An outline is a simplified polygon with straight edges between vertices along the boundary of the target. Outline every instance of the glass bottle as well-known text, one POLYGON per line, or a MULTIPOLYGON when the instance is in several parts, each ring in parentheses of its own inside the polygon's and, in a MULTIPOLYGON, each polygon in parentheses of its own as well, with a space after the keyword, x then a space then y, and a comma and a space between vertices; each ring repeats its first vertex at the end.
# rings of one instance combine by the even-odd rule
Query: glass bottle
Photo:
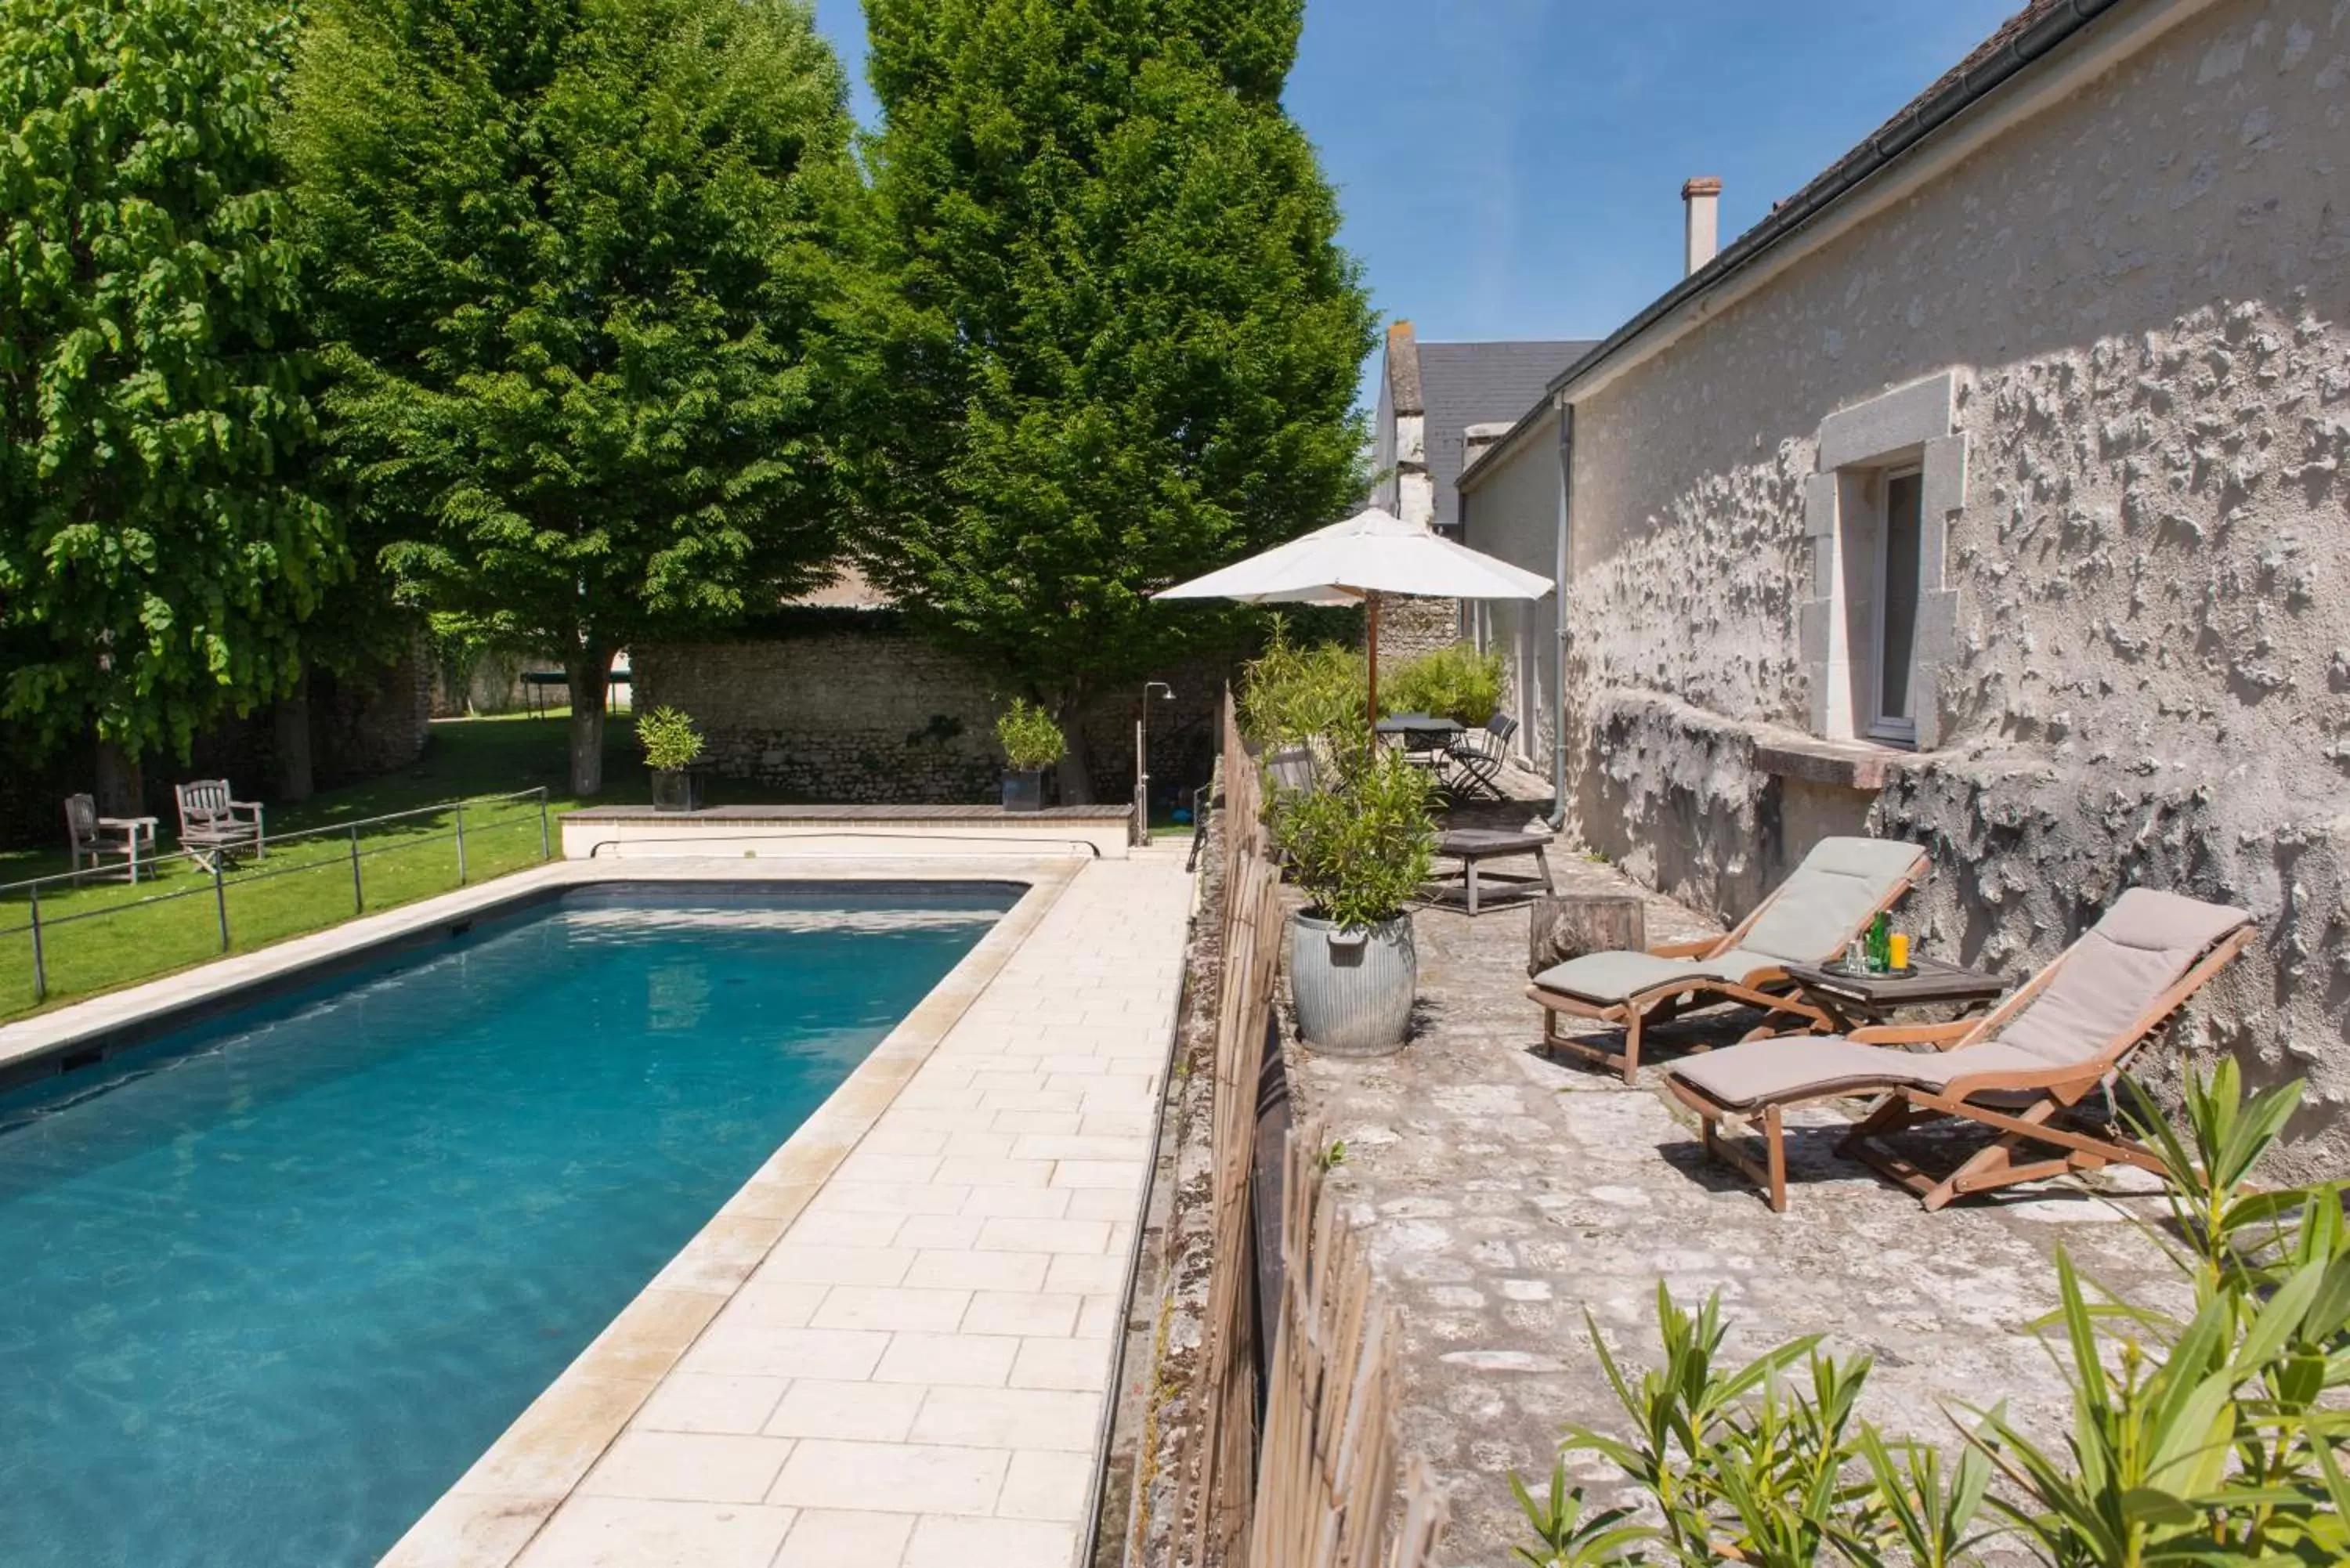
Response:
POLYGON ((1881 911, 1873 919, 1868 934, 1868 950, 1869 967, 1874 972, 1884 973, 1889 967, 1889 915, 1881 911))

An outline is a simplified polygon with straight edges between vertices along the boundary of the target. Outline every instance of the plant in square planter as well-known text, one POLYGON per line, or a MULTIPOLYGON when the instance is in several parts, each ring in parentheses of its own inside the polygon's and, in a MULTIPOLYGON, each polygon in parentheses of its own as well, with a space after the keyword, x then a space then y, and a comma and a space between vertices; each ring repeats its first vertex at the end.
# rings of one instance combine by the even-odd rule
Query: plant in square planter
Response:
POLYGON ((652 779, 652 805, 657 812, 691 812, 702 808, 702 774, 691 766, 703 753, 703 738, 689 715, 676 709, 661 705, 639 716, 636 728, 652 779))
POLYGON ((1066 751, 1065 734, 1048 713, 1023 699, 1016 699, 997 720, 998 739, 1006 759, 1003 780, 1003 807, 1008 811, 1035 811, 1044 805, 1044 779, 1045 772, 1057 764, 1066 751))
POLYGON ((1405 1044, 1417 982, 1416 946, 1408 906, 1430 874, 1437 834, 1431 814, 1432 784, 1424 773, 1393 753, 1365 749, 1346 757, 1334 788, 1280 792, 1271 806, 1274 838, 1288 857, 1291 879, 1312 902, 1291 920, 1291 988, 1300 1034, 1310 1047, 1329 1054, 1367 1057, 1391 1054, 1405 1044))

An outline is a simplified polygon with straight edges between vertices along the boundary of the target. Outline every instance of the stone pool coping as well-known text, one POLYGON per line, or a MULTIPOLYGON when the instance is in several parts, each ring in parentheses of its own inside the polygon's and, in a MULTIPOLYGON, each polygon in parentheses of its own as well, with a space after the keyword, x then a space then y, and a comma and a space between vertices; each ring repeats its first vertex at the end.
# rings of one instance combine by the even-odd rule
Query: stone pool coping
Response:
MULTIPOLYGON (((1087 1541, 1108 1424, 1078 1407, 1107 1407, 1140 1202, 1149 1183, 1147 1122, 1166 1067, 1190 881, 1180 851, 1159 849, 1128 860, 931 854, 556 862, 101 996, 0 1028, 0 1065, 146 1038, 190 1013, 200 1016, 324 976, 386 944, 401 945, 578 887, 636 883, 959 882, 1024 885, 1021 898, 766 1163, 407 1533, 384 1561, 402 1568, 671 1561, 701 1530, 737 1519, 727 1508, 613 1497, 610 1473, 648 1440, 685 1442, 644 1407, 773 1252, 771 1275, 795 1279, 813 1238, 876 1244, 867 1262, 910 1257, 911 1246, 976 1247, 967 1262, 924 1251, 922 1268, 990 1271, 1024 1262, 1002 1248, 1040 1249, 1034 1266, 1051 1278, 977 1293, 994 1313, 1070 1310, 1076 1324, 962 1327, 981 1359, 1017 1345, 1021 1363, 990 1380, 944 1368, 926 1391, 889 1385, 894 1368, 868 1369, 882 1404, 914 1394, 935 1404, 896 1442, 801 1441, 812 1461, 987 1457, 1003 1480, 991 1498, 928 1507, 853 1485, 739 1511, 770 1532, 798 1531, 777 1560, 797 1563, 845 1529, 856 1535, 859 1562, 911 1563, 1072 1560, 1087 1541), (970 1215, 1045 1214, 1026 1197, 1067 1199, 1068 1220, 931 1220, 972 1231, 964 1239, 891 1240, 898 1220, 874 1213, 868 1236, 842 1237, 877 1195, 897 1193, 926 1137, 960 1158, 991 1138, 1009 1158, 936 1158, 920 1198, 968 1193, 970 1215), (1092 881, 1008 983, 993 983, 1088 874, 1092 881), (628 1542, 578 1541, 582 1522, 597 1532, 649 1524, 661 1533, 628 1542), (999 1108, 1053 1100, 1076 1116, 999 1108), (952 1421, 960 1431, 942 1439, 926 1429, 952 1421), (931 1133, 947 1123, 994 1130, 931 1133)), ((910 1279, 905 1290, 844 1289, 847 1296, 925 1302, 941 1295, 910 1279)), ((806 1477, 787 1469, 775 1490, 808 1491, 806 1477)), ((914 1334, 935 1355, 955 1336, 914 1334)))
POLYGON ((999 805, 730 805, 672 813, 639 806, 594 806, 562 814, 558 827, 565 857, 607 859, 640 854, 774 855, 777 853, 1007 855, 1034 857, 1086 846, 1097 858, 1122 859, 1129 853, 1133 812, 1130 803, 1009 811, 999 805))
POLYGON ((382 1568, 501 1568, 515 1560, 611 1446, 693 1342, 729 1303, 960 1019, 1059 899, 1083 866, 1082 862, 964 863, 911 858, 882 867, 865 861, 845 869, 779 861, 561 862, 560 884, 719 880, 1024 881, 1029 888, 674 1257, 381 1559, 382 1568))

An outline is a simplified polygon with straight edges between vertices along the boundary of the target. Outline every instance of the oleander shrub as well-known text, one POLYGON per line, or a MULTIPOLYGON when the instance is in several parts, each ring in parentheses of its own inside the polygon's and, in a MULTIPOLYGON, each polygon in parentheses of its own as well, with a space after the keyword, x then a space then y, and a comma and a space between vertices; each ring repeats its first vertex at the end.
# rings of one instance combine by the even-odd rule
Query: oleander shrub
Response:
POLYGON ((1044 709, 1017 698, 997 720, 997 734, 1008 767, 1016 772, 1040 771, 1056 765, 1066 752, 1066 742, 1061 728, 1044 709))
POLYGON ((1367 735, 1367 664, 1360 650, 1333 643, 1301 646, 1293 641, 1286 624, 1277 618, 1263 653, 1245 666, 1237 698, 1239 716, 1244 737, 1261 748, 1299 747, 1357 749, 1367 735))
POLYGON ((1501 705, 1504 681, 1503 661, 1499 651, 1482 652, 1466 641, 1421 655, 1382 678, 1380 694, 1382 713, 1421 713, 1451 719, 1469 728, 1484 724, 1501 705))
POLYGON ((2136 1084, 2124 1080, 2127 1120, 2161 1162, 2171 1226, 2148 1231, 2194 1286, 2194 1311, 2183 1319, 2095 1288, 2057 1251, 2058 1310, 2037 1326, 2053 1336, 2073 1392, 2073 1424, 2061 1447, 2040 1443, 2009 1420, 2002 1406, 1950 1407, 1962 1443, 1955 1454, 1886 1438, 1852 1413, 1869 1363, 1825 1355, 1814 1337, 1786 1343, 1742 1366, 1723 1366, 1719 1296, 1690 1313, 1659 1287, 1659 1362, 1636 1373, 1617 1364, 1587 1318, 1592 1345, 1624 1414, 1617 1430, 1570 1429, 1544 1496, 1512 1478, 1531 1537, 1516 1555, 1534 1568, 1595 1568, 1601 1563, 1909 1566, 1933 1568, 2024 1558, 2062 1568, 2350 1563, 2350 1240, 2345 1240, 2343 1181, 2262 1191, 2249 1179, 2299 1104, 2297 1082, 2246 1097, 2234 1062, 2223 1060, 2210 1076, 2191 1078, 2178 1129, 2136 1084), (1596 1510, 1566 1481, 1565 1453, 1595 1452, 1624 1474, 1646 1506, 1596 1510))
POLYGON ((1287 878, 1308 897, 1316 913, 1347 928, 1370 927, 1401 916, 1429 877, 1438 834, 1433 821, 1434 788, 1426 773, 1390 751, 1367 751, 1342 764, 1329 788, 1276 791, 1268 805, 1272 837, 1288 859, 1287 878))
POLYGON ((658 706, 639 716, 635 729, 648 767, 659 773, 690 768, 702 755, 704 739, 690 715, 671 706, 658 706))

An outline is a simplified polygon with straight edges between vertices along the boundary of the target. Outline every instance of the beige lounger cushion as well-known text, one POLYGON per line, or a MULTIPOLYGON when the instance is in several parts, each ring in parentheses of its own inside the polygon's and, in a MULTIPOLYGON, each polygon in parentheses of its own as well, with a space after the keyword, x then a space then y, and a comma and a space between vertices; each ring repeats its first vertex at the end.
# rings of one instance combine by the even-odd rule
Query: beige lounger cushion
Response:
POLYGON ((1644 952, 1619 951, 1583 955, 1542 971, 1534 981, 1538 987, 1599 1004, 1613 1004, 1674 981, 1740 980, 1794 962, 1818 962, 1835 957, 1850 933, 1871 912, 1886 902, 1893 888, 1915 867, 1922 853, 1916 845, 1871 838, 1831 837, 1818 843, 1776 892, 1737 948, 1706 960, 1662 958, 1644 952))
POLYGON ((1608 951, 1583 955, 1543 971, 1534 981, 1538 987, 1602 1005, 1619 1003, 1634 994, 1673 982, 1711 980, 1740 981, 1758 971, 1781 968, 1783 960, 1744 950, 1732 950, 1709 960, 1669 958, 1636 951, 1608 951))
POLYGON ((1916 1053, 1894 1047, 1864 1044, 1834 1036, 1748 1042, 1673 1064, 1667 1072, 1726 1106, 1742 1108, 1784 1100, 1901 1086, 1939 1091, 1958 1077, 1990 1072, 2046 1071, 2045 1060, 1992 1043, 1948 1053, 1916 1053))
POLYGON ((2030 1054, 2045 1066, 2072 1066, 2096 1058, 2160 995, 2187 973, 2202 952, 2250 919, 2243 911, 2161 891, 2128 888, 2070 952, 2048 985, 1998 1034, 1999 1043, 2030 1054))
POLYGON ((1906 1085, 1937 1092, 1960 1078, 1989 1074, 2057 1072, 2090 1064, 2132 1043, 2120 1037, 2217 942, 2250 919, 2244 911, 2167 893, 2128 889, 2065 956, 2051 981, 1993 1039, 1945 1053, 1926 1054, 1853 1043, 1838 1037, 1752 1042, 1672 1065, 1668 1072, 1727 1106, 1746 1107, 1772 1101, 1906 1085))
POLYGON ((1834 958, 1855 928, 1887 901, 1893 888, 1916 867, 1923 851, 1914 843, 1858 837, 1830 837, 1818 842, 1784 882, 1741 940, 1742 949, 1792 961, 1814 963, 1834 958))

